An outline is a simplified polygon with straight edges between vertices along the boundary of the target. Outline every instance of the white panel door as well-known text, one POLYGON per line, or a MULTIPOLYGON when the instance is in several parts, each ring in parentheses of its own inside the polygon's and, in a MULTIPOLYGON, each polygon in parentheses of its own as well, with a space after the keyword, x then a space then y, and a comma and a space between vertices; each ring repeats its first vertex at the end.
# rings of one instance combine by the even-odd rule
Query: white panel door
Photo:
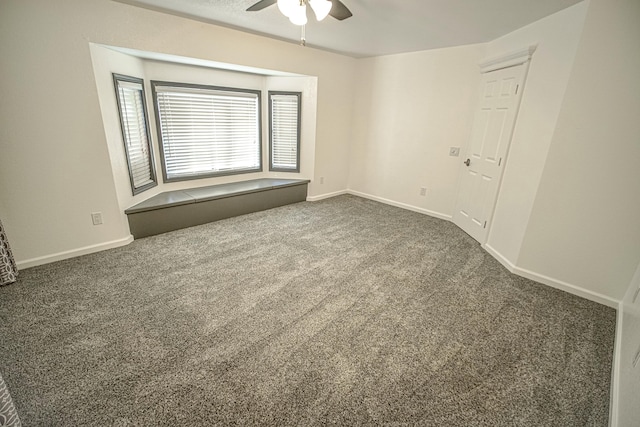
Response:
POLYGON ((486 73, 482 76, 479 107, 476 111, 472 133, 463 168, 461 172, 459 192, 453 218, 457 225, 482 244, 485 243, 495 204, 508 149, 511 139, 521 96, 526 63, 486 73))

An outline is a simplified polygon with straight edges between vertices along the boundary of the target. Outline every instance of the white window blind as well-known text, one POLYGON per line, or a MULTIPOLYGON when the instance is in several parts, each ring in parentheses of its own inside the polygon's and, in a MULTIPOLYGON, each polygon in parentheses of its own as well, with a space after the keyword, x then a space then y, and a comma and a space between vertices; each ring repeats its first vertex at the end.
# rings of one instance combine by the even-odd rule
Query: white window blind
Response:
POLYGON ((143 85, 141 80, 124 76, 113 75, 117 91, 122 130, 133 193, 136 194, 156 185, 156 181, 147 123, 146 112, 144 105, 144 93, 143 85))
POLYGON ((288 171, 299 172, 300 126, 300 93, 284 93, 270 92, 269 96, 270 100, 270 170, 279 171, 288 171))
POLYGON ((211 87, 177 86, 154 84, 159 126, 162 142, 164 168, 167 180, 191 178, 261 170, 259 104, 258 92, 222 90, 211 87))

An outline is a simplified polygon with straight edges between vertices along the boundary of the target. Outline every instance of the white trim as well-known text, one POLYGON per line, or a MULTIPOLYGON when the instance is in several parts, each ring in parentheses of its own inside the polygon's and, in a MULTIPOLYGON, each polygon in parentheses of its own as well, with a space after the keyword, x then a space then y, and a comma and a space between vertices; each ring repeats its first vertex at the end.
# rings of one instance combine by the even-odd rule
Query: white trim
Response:
POLYGON ((506 269, 512 273, 567 292, 574 295, 611 307, 616 309, 616 327, 613 357, 613 364, 611 373, 609 427, 618 427, 619 385, 620 380, 621 348, 621 342, 623 322, 623 302, 615 300, 611 298, 562 281, 532 272, 518 267, 488 244, 483 244, 483 248, 506 268, 506 269))
POLYGON ((584 298, 613 308, 617 308, 620 302, 612 298, 602 294, 582 288, 582 287, 575 285, 556 279, 525 269, 519 267, 515 267, 513 273, 515 274, 532 280, 567 292, 584 298))
POLYGON ((531 271, 517 266, 489 245, 485 244, 483 248, 512 273, 517 275, 554 288, 559 289, 577 296, 617 309, 620 305, 620 301, 605 295, 592 291, 583 288, 560 280, 531 271))
MULTIPOLYGON (((486 251, 506 268, 510 272, 517 275, 534 281, 607 306, 618 309, 621 302, 608 296, 541 274, 522 268, 517 266, 494 248, 487 243, 481 246, 486 251)), ((453 222, 452 216, 436 212, 372 195, 353 190, 346 190, 314 197, 308 197, 307 200, 314 201, 336 196, 343 194, 349 194, 369 199, 393 206, 424 214, 453 222)))
POLYGON ((133 235, 130 235, 124 238, 71 250, 61 252, 49 255, 38 257, 16 262, 18 269, 24 269, 32 267, 79 256, 97 252, 122 246, 124 246, 134 241, 133 235))
MULTIPOLYGON (((481 245, 486 251, 506 268, 510 272, 517 275, 551 287, 562 290, 571 294, 614 308, 618 308, 620 301, 599 293, 591 291, 575 285, 528 270, 517 266, 512 262, 488 244, 481 245)), ((376 201, 420 213, 446 220, 452 221, 452 216, 436 212, 372 195, 352 190, 346 190, 346 193, 376 201)))
POLYGON ((308 196, 307 201, 313 202, 321 200, 346 194, 352 195, 368 199, 415 212, 450 221, 452 220, 452 216, 407 204, 361 192, 348 189, 330 193, 314 196, 308 196))
POLYGON ((509 272, 513 273, 516 268, 515 264, 514 264, 504 256, 487 243, 481 245, 485 250, 505 267, 509 272))
POLYGON ((481 73, 485 73, 509 67, 522 64, 530 60, 538 45, 532 45, 525 48, 495 57, 491 57, 484 60, 479 63, 480 71, 481 73))
POLYGON ((624 302, 620 302, 617 309, 616 328, 614 347, 613 358, 612 376, 610 390, 610 403, 609 426, 612 427, 617 427, 619 423, 618 421, 619 415, 619 391, 620 377, 621 355, 621 343, 623 327, 623 306, 624 302))
POLYGON ((314 196, 307 196, 306 200, 312 202, 318 201, 341 195, 347 194, 349 192, 346 190, 340 190, 342 191, 337 191, 335 192, 322 194, 314 196))
POLYGON ((394 201, 380 197, 352 190, 347 190, 347 193, 353 195, 365 198, 383 203, 389 205, 424 214, 434 217, 450 221, 452 220, 452 216, 407 204, 399 202, 394 201))
MULTIPOLYGON (((608 296, 579 287, 517 266, 488 244, 483 244, 483 248, 510 272, 517 275, 567 292, 572 294, 610 307, 619 309, 621 302, 608 296)), ((133 236, 129 235, 125 238, 44 256, 16 262, 18 268, 23 269, 105 250, 127 245, 133 241, 133 236)), ((348 189, 314 196, 307 197, 307 201, 314 202, 346 194, 357 196, 441 219, 452 221, 452 216, 373 195, 348 189)))

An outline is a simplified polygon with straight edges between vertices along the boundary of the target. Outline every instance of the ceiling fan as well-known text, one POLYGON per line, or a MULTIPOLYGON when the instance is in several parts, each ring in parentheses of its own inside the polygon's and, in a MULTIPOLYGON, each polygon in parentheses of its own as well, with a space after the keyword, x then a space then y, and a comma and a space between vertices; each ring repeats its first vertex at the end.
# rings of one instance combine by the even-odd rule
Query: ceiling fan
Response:
POLYGON ((306 5, 308 4, 314 12, 318 21, 320 21, 329 15, 341 21, 352 16, 351 11, 339 0, 261 0, 256 3, 247 9, 247 11, 259 11, 265 8, 273 5, 277 3, 280 10, 283 14, 289 18, 292 23, 302 26, 306 24, 307 20, 306 15, 306 5))

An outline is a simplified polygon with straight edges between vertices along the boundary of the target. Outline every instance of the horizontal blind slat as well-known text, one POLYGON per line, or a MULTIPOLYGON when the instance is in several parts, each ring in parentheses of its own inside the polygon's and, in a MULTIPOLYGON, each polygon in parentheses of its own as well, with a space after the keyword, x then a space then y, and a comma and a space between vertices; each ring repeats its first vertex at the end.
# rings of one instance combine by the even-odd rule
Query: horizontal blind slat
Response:
POLYGON ((116 84, 119 97, 121 120, 126 151, 131 178, 134 191, 151 183, 155 182, 150 150, 150 143, 147 132, 146 118, 143 101, 143 85, 140 83, 121 80, 116 80, 116 84))
POLYGON ((294 94, 270 94, 271 110, 271 164, 274 168, 297 170, 298 166, 299 128, 299 96, 294 94))
POLYGON ((232 91, 227 92, 213 89, 184 87, 156 86, 156 102, 159 114, 165 165, 168 178, 174 178, 223 171, 253 169, 260 167, 258 94, 232 91))

